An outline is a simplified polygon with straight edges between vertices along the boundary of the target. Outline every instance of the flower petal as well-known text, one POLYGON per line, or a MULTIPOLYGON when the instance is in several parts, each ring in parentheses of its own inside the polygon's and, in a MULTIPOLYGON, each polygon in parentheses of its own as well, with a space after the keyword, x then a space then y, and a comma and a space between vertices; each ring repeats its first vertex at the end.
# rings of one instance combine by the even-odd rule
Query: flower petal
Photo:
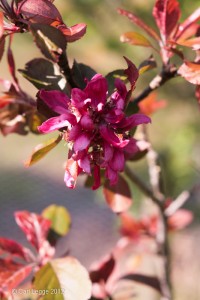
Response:
POLYGON ((83 129, 91 131, 94 129, 94 125, 93 121, 89 115, 87 114, 83 115, 83 116, 80 121, 80 123, 83 129))
POLYGON ((91 136, 87 135, 89 134, 83 133, 75 140, 74 145, 74 150, 75 152, 80 151, 86 149, 89 145, 91 141, 91 136))
POLYGON ((79 166, 83 169, 83 171, 89 174, 91 173, 91 169, 90 162, 88 155, 86 155, 78 161, 79 166))
POLYGON ((113 185, 115 185, 117 183, 118 179, 118 172, 114 171, 113 169, 108 166, 106 169, 106 177, 110 180, 110 184, 113 185))
POLYGON ((92 187, 93 190, 96 190, 98 187, 99 189, 99 187, 101 183, 100 168, 98 165, 94 165, 94 169, 93 173, 94 179, 94 183, 92 187))
POLYGON ((124 170, 124 166, 125 162, 124 153, 120 150, 115 148, 114 151, 113 156, 109 163, 109 166, 115 171, 123 172, 122 171, 124 170))
POLYGON ((132 128, 141 124, 146 124, 151 122, 151 120, 148 116, 141 114, 135 114, 128 117, 125 117, 121 122, 117 124, 117 127, 123 129, 125 131, 132 129, 132 128))
POLYGON ((109 143, 110 144, 116 147, 122 148, 126 146, 129 142, 129 140, 120 140, 118 136, 116 135, 115 135, 114 131, 110 129, 106 126, 101 126, 99 132, 100 130, 100 133, 103 139, 109 143))
POLYGON ((111 145, 106 142, 104 142, 104 161, 108 162, 109 161, 112 159, 113 155, 113 148, 111 145))
POLYGON ((106 79, 100 74, 96 74, 87 84, 87 85, 84 91, 87 95, 87 98, 90 98, 92 101, 92 103, 91 103, 94 109, 95 109, 98 107, 100 107, 99 104, 105 105, 107 94, 108 89, 108 85, 106 79))
POLYGON ((52 110, 60 114, 65 114, 68 110, 68 105, 70 100, 67 95, 62 92, 57 90, 49 91, 42 90, 38 93, 38 97, 44 101, 52 110))
POLYGON ((78 163, 72 159, 68 159, 66 167, 66 169, 64 177, 64 182, 65 182, 67 187, 72 188, 76 187, 75 186, 78 175, 80 172, 78 165, 78 163))
POLYGON ((87 97, 87 96, 85 92, 80 89, 76 88, 73 88, 71 92, 71 99, 72 105, 76 107, 76 108, 80 110, 81 109, 86 105, 85 99, 86 101, 87 97))
POLYGON ((38 127, 38 130, 43 133, 49 133, 60 129, 75 123, 76 122, 76 118, 72 114, 68 114, 66 115, 61 115, 57 117, 53 117, 42 123, 42 125, 38 127))

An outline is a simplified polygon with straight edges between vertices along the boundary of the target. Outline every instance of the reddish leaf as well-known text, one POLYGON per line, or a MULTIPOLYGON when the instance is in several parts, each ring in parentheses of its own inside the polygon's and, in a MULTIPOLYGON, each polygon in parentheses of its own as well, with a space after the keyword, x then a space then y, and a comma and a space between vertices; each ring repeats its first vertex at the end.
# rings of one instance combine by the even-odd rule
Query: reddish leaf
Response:
POLYGON ((173 215, 168 218, 168 225, 170 230, 179 230, 185 227, 191 223, 193 219, 193 213, 185 209, 180 209, 173 214, 173 215))
POLYGON ((124 57, 124 59, 125 59, 128 66, 128 67, 124 72, 126 75, 131 85, 131 89, 132 91, 135 87, 136 82, 139 76, 139 73, 137 68, 136 67, 128 58, 124 57))
POLYGON ((11 36, 9 40, 9 44, 7 52, 7 56, 9 68, 11 74, 16 84, 18 85, 18 80, 15 73, 16 72, 15 67, 15 63, 13 55, 11 48, 12 36, 11 36))
POLYGON ((5 44, 5 36, 2 36, 0 39, 0 62, 1 60, 4 52, 5 44))
POLYGON ((1 249, 7 252, 20 257, 26 260, 28 259, 27 254, 28 256, 29 249, 25 248, 18 243, 13 240, 8 239, 6 238, 2 238, 1 236, 0 241, 0 249, 1 249))
POLYGON ((107 202, 111 209, 116 213, 120 213, 127 210, 131 205, 132 203, 131 192, 129 186, 126 181, 123 177, 119 176, 119 179, 117 184, 113 186, 108 185, 108 181, 104 186, 104 195, 107 202))
POLYGON ((121 34, 120 40, 121 42, 128 43, 132 45, 136 45, 146 47, 151 47, 153 48, 152 44, 150 42, 146 37, 139 33, 135 32, 127 32, 122 35, 121 34))
POLYGON ((33 265, 31 264, 25 266, 25 265, 15 263, 15 262, 3 260, 4 259, 0 259, 0 295, 1 293, 5 296, 8 296, 12 291, 12 289, 17 287, 31 272, 33 268, 33 265))
POLYGON ((185 40, 180 40, 176 43, 183 46, 190 47, 194 50, 200 50, 200 37, 196 37, 194 38, 193 38, 185 40))
POLYGON ((102 282, 102 279, 105 283, 113 271, 115 264, 115 260, 112 255, 108 255, 105 257, 99 262, 92 264, 91 268, 90 269, 90 277, 93 283, 102 282))
POLYGON ((4 17, 2 12, 0 12, 0 39, 1 39, 4 33, 4 28, 3 19, 4 17))
MULTIPOLYGON (((199 8, 193 12, 181 25, 180 23, 179 29, 176 35, 177 40, 178 39, 184 35, 187 30, 195 24, 200 18, 200 8, 199 8)), ((191 37, 193 35, 192 33, 191 37)))
POLYGON ((4 96, 0 97, 0 108, 2 108, 11 103, 14 102, 14 99, 10 98, 9 95, 2 95, 4 96))
POLYGON ((125 16, 129 18, 129 20, 141 28, 150 36, 156 40, 160 40, 160 39, 157 33, 148 25, 142 21, 142 20, 132 13, 128 11, 122 9, 118 9, 118 13, 125 16))
POLYGON ((51 225, 51 221, 48 220, 37 214, 28 212, 29 211, 19 211, 15 213, 15 219, 18 225, 26 235, 28 241, 38 250, 42 247, 44 242, 46 239, 49 230, 51 225))
POLYGON ((157 25, 160 30, 162 37, 166 40, 174 30, 175 29, 177 24, 180 17, 180 9, 179 4, 177 0, 157 0, 154 7, 153 11, 153 15, 157 24, 157 25))
POLYGON ((62 18, 57 8, 48 0, 24 0, 19 3, 18 8, 18 12, 19 14, 23 14, 29 21, 36 23, 40 23, 52 25, 58 25, 62 23, 63 23, 62 18))
POLYGON ((166 102, 165 100, 157 101, 156 99, 156 95, 158 95, 154 92, 152 93, 139 103, 140 112, 146 115, 150 115, 160 109, 164 108, 166 106, 166 102))
POLYGON ((86 31, 86 29, 87 25, 83 23, 79 23, 71 27, 67 27, 64 25, 62 25, 58 27, 66 37, 67 42, 73 42, 80 39, 81 38, 85 35, 86 31))
POLYGON ((200 106, 200 86, 199 84, 196 88, 196 90, 195 95, 200 106))
POLYGON ((178 71, 178 75, 179 74, 183 77, 188 81, 191 83, 196 85, 200 85, 200 63, 191 62, 187 61, 185 61, 181 66, 178 71))

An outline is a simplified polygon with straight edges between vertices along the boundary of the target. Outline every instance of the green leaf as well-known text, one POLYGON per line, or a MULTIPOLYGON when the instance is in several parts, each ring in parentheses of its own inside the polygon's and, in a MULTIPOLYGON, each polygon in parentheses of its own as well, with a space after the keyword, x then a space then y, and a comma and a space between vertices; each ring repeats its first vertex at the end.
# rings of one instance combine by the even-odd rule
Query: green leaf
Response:
POLYGON ((156 61, 155 60, 153 56, 151 55, 148 59, 142 62, 139 67, 139 73, 140 75, 144 73, 157 67, 156 61))
POLYGON ((44 143, 37 145, 32 154, 30 158, 25 162, 25 166, 28 167, 32 166, 34 164, 44 157, 44 156, 54 148, 56 147, 58 143, 62 140, 62 136, 60 135, 56 138, 51 139, 44 143))
POLYGON ((58 62, 61 55, 65 52, 67 43, 64 34, 58 29, 54 27, 50 26, 46 24, 31 24, 30 26, 30 30, 32 33, 35 39, 35 41, 37 45, 38 46, 45 57, 56 62, 58 62))
POLYGON ((92 287, 87 270, 81 265, 77 259, 68 256, 68 257, 61 258, 52 260, 44 266, 36 273, 33 284, 34 288, 39 291, 46 291, 45 295, 40 299, 45 300, 86 300, 90 299, 92 287))
POLYGON ((63 206, 58 206, 53 204, 49 206, 43 210, 42 215, 45 219, 46 218, 51 221, 51 229, 56 233, 61 236, 63 236, 67 234, 70 228, 71 224, 71 218, 69 213, 67 209, 63 206))
POLYGON ((127 182, 123 177, 119 175, 119 179, 116 185, 110 185, 107 181, 104 185, 104 194, 106 201, 111 209, 116 213, 121 213, 125 211, 131 206, 132 202, 131 192, 129 186, 127 182))
POLYGON ((130 43, 128 44, 134 45, 146 47, 150 47, 153 48, 153 46, 149 40, 143 35, 137 32, 127 32, 123 34, 122 34, 120 38, 120 41, 126 43, 130 43))
POLYGON ((37 112, 34 113, 29 116, 28 117, 28 124, 30 131, 34 133, 35 134, 40 134, 40 133, 37 128, 42 124, 45 120, 44 116, 37 112))
POLYGON ((20 69, 19 72, 37 88, 39 89, 44 88, 50 90, 65 90, 66 86, 66 79, 63 77, 58 68, 57 65, 45 59, 41 58, 37 58, 32 60, 27 63, 24 70, 20 69))
POLYGON ((127 76, 125 74, 123 69, 117 69, 119 70, 115 70, 107 74, 106 77, 105 77, 108 83, 108 92, 110 96, 113 92, 115 88, 115 82, 116 78, 118 78, 122 80, 122 81, 126 81, 127 80, 127 76))
POLYGON ((86 65, 81 63, 76 63, 78 62, 74 61, 73 66, 71 72, 73 79, 76 83, 76 84, 80 89, 84 89, 85 88, 87 83, 86 83, 85 79, 86 79, 90 80, 96 73, 96 71, 91 68, 90 67, 86 65))

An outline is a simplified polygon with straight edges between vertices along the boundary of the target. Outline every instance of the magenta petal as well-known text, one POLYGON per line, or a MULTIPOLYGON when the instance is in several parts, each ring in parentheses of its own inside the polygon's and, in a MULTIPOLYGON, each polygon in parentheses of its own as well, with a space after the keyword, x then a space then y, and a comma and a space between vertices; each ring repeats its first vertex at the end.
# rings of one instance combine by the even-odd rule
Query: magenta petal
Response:
POLYGON ((89 146, 91 140, 91 136, 87 135, 89 134, 83 133, 75 140, 74 145, 74 149, 75 153, 77 151, 81 151, 85 149, 89 146))
POLYGON ((108 85, 106 79, 100 74, 96 74, 88 83, 84 91, 87 95, 87 98, 89 98, 92 100, 92 104, 93 108, 97 109, 97 107, 101 107, 98 105, 100 104, 104 105, 106 101, 107 93, 108 89, 108 85))
POLYGON ((84 107, 85 105, 85 101, 87 98, 87 96, 85 92, 77 88, 73 88, 71 92, 71 101, 74 106, 78 109, 80 109, 84 107))
POLYGON ((81 127, 86 130, 92 131, 94 129, 94 125, 93 121, 89 115, 87 114, 83 115, 83 116, 80 121, 81 127))
POLYGON ((129 142, 129 140, 120 140, 119 137, 118 137, 114 134, 113 130, 112 130, 105 126, 101 126, 99 132, 100 130, 100 133, 103 139, 107 141, 110 144, 116 147, 122 148, 126 146, 129 142))
POLYGON ((106 177, 109 179, 111 184, 113 185, 117 183, 118 179, 118 173, 108 166, 106 170, 106 177))
POLYGON ((41 90, 38 94, 39 98, 43 100, 52 110, 60 114, 65 114, 68 110, 68 104, 70 100, 67 95, 60 91, 55 90, 51 91, 49 91, 41 90))
POLYGON ((107 162, 111 160, 113 156, 113 147, 109 144, 106 142, 104 142, 104 160, 107 162))
POLYGON ((110 111, 108 111, 110 112, 106 114, 105 119, 107 123, 115 124, 116 123, 120 122, 124 117, 124 112, 120 109, 114 109, 110 111))
POLYGON ((119 171, 120 172, 124 170, 124 166, 125 162, 124 154, 121 150, 117 149, 115 149, 113 155, 112 159, 109 163, 110 167, 115 171, 119 171))
POLYGON ((82 158, 78 161, 79 165, 83 170, 85 172, 89 174, 91 173, 91 170, 90 161, 87 155, 86 156, 82 158))
POLYGON ((132 128, 141 124, 146 124, 151 122, 151 120, 148 116, 141 114, 135 114, 125 118, 122 121, 117 124, 117 127, 123 129, 125 131, 132 129, 132 128))
POLYGON ((71 123, 70 121, 74 121, 73 118, 75 116, 71 115, 71 116, 69 122, 66 115, 59 115, 61 116, 51 118, 46 121, 42 123, 42 125, 38 127, 38 130, 43 133, 49 133, 62 128, 70 125, 71 123))
POLYGON ((82 131, 80 124, 79 123, 74 126, 72 128, 69 133, 68 140, 70 141, 74 141, 78 138, 82 131))
POLYGON ((92 187, 93 190, 96 190, 98 187, 99 189, 99 187, 101 183, 100 168, 98 165, 94 165, 94 172, 93 170, 94 174, 93 173, 94 177, 94 183, 92 187))

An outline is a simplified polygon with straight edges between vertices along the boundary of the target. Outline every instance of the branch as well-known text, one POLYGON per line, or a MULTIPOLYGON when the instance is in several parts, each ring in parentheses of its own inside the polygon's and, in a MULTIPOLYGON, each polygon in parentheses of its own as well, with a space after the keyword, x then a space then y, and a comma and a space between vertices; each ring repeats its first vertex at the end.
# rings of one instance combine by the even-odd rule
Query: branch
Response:
POLYGON ((162 208, 162 204, 158 198, 153 194, 153 192, 140 178, 126 165, 124 170, 125 172, 125 173, 134 184, 148 197, 161 209, 162 208))
POLYGON ((77 87, 76 84, 73 79, 71 73, 71 69, 70 69, 68 60, 67 56, 65 52, 63 52, 60 57, 58 63, 59 66, 62 72, 62 73, 65 77, 67 81, 67 82, 70 86, 70 88, 73 88, 77 87))
POLYGON ((137 104, 143 100, 145 98, 153 91, 157 89, 166 83, 166 82, 175 77, 178 76, 177 72, 177 68, 174 66, 170 66, 172 65, 168 66, 163 67, 163 68, 160 74, 156 75, 153 79, 149 84, 147 88, 131 102, 130 102, 129 106, 134 105, 132 104, 137 104))

